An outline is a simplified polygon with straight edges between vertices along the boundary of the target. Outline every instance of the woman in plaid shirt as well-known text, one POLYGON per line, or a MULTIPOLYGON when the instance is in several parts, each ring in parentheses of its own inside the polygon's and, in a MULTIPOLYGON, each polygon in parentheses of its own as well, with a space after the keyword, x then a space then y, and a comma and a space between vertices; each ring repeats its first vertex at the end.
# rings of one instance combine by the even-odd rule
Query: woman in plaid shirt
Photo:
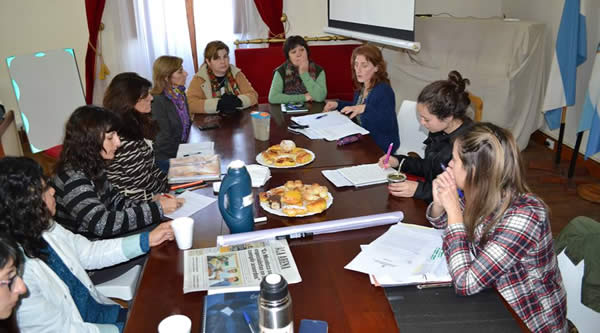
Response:
POLYGON ((437 228, 445 228, 443 247, 456 292, 460 295, 471 295, 490 287, 496 288, 532 332, 565 332, 567 327, 566 312, 566 296, 553 248, 553 242, 547 208, 543 201, 531 193, 525 182, 524 171, 517 146, 510 132, 489 123, 478 123, 457 138, 453 147, 452 159, 446 171, 438 176, 433 183, 433 201, 427 209, 427 219, 437 228), (464 196, 458 189, 464 190, 464 196))

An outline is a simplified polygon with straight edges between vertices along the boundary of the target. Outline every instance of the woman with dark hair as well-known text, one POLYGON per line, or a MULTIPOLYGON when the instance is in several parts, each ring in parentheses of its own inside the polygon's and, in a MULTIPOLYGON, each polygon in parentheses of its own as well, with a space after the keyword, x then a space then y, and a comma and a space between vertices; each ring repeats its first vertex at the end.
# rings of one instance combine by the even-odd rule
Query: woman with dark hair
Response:
POLYGON ((154 98, 152 105, 152 118, 157 122, 159 129, 154 142, 154 148, 156 156, 157 164, 163 171, 168 172, 170 158, 175 158, 180 143, 187 143, 192 119, 190 118, 188 102, 185 90, 185 85, 188 73, 183 68, 183 59, 173 56, 161 56, 154 61, 153 68, 153 76, 154 86, 150 92, 154 98))
POLYGON ((310 50, 306 41, 300 36, 291 36, 286 39, 283 47, 283 51, 286 61, 274 70, 272 82, 268 97, 269 103, 277 104, 310 102, 312 101, 321 102, 325 100, 327 93, 327 89, 325 71, 318 65, 310 60, 310 50))
POLYGON ((23 264, 24 261, 23 254, 12 239, 4 235, 0 235, 0 320, 10 317, 21 295, 27 293, 27 288, 22 278, 23 264))
POLYGON ((21 247, 27 257, 23 278, 29 289, 28 295, 22 299, 21 305, 17 308, 17 322, 21 332, 120 332, 124 327, 127 311, 98 292, 87 275, 85 269, 96 269, 121 263, 147 252, 153 247, 175 238, 169 222, 161 224, 150 233, 146 232, 127 237, 92 242, 81 236, 72 233, 53 221, 51 217, 57 211, 54 196, 55 190, 44 181, 41 167, 34 161, 28 158, 8 157, 0 160, 0 233, 10 235, 21 247))
POLYGON ((532 193, 525 182, 524 168, 518 148, 510 132, 489 123, 478 123, 456 137, 453 144, 452 157, 447 169, 433 181, 433 201, 427 209, 427 219, 437 228, 444 228, 443 248, 456 293, 460 295, 471 295, 491 287, 495 288, 532 332, 567 332, 566 307, 566 296, 556 258, 547 207, 542 200, 532 193), (457 189, 462 189, 465 197, 459 198, 457 189))
POLYGON ((154 196, 153 201, 138 201, 127 198, 114 188, 106 176, 106 164, 114 158, 116 150, 121 145, 117 131, 119 118, 115 114, 103 108, 94 106, 82 106, 75 110, 67 121, 62 152, 52 182, 56 190, 56 200, 57 208, 56 221, 72 232, 79 233, 91 238, 106 238, 121 235, 159 222, 165 213, 172 212, 182 204, 173 197, 159 194, 154 196))
POLYGON ((392 142, 394 148, 399 147, 400 141, 396 114, 395 97, 388 76, 386 63, 380 50, 375 45, 366 44, 354 49, 351 61, 353 79, 356 89, 353 101, 328 101, 324 108, 324 112, 337 109, 342 113, 348 115, 352 119, 356 119, 357 123, 369 131, 375 142, 385 152, 392 142))
POLYGON ((204 52, 204 62, 194 76, 190 84, 188 92, 191 113, 196 114, 216 113, 220 111, 225 113, 234 111, 240 108, 245 108, 258 104, 258 94, 241 70, 229 62, 229 47, 221 41, 212 41, 206 45, 204 52))
POLYGON ((107 171, 108 181, 123 194, 131 199, 148 201, 153 199, 154 194, 168 192, 169 188, 166 174, 157 167, 151 141, 155 138, 157 131, 157 125, 151 117, 151 103, 153 98, 149 91, 151 85, 149 81, 135 73, 125 72, 115 76, 106 90, 103 101, 104 107, 118 114, 121 120, 121 125, 118 132, 122 145, 117 149, 114 159, 108 164, 107 171))
POLYGON ((412 197, 430 202, 433 198, 431 189, 431 185, 436 176, 443 172, 443 169, 452 158, 452 145, 455 138, 468 129, 473 122, 466 114, 470 101, 465 86, 470 83, 468 79, 462 77, 458 71, 451 71, 448 75, 448 79, 436 81, 428 85, 422 90, 417 99, 417 108, 420 122, 429 132, 428 138, 423 142, 426 146, 424 158, 397 155, 390 157, 388 165, 384 165, 385 155, 379 159, 379 166, 397 168, 401 160, 405 160, 400 171, 425 178, 423 181, 407 181, 399 183, 395 183, 388 186, 389 193, 394 196, 401 197, 412 197))

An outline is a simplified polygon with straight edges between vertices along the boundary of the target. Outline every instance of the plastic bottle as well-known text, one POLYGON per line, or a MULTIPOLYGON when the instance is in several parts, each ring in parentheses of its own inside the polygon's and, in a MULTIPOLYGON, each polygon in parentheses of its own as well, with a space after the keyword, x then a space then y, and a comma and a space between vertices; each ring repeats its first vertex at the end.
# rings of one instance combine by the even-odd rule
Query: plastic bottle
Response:
POLYGON ((231 233, 236 233, 252 231, 254 229, 253 202, 253 197, 251 185, 251 179, 243 161, 235 160, 230 163, 228 167, 228 171, 224 178, 220 187, 218 199, 219 209, 231 233))

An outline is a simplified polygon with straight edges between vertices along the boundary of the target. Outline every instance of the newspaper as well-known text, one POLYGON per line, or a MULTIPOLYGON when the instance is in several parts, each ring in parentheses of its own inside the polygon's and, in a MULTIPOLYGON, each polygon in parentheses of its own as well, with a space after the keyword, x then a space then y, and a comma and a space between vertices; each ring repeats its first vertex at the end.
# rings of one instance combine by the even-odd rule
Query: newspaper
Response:
POLYGON ((234 246, 187 250, 184 254, 184 280, 183 285, 184 293, 207 290, 209 294, 259 290, 260 283, 263 277, 272 273, 281 274, 289 284, 301 282, 301 278, 286 240, 269 240, 269 241, 249 243, 234 246))

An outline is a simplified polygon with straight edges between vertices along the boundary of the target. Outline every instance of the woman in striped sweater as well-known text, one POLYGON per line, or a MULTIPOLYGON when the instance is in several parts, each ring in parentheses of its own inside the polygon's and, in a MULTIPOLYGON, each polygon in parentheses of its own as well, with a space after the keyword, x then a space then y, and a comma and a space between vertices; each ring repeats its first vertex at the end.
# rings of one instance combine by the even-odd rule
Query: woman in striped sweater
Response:
POLYGON ((148 201, 152 199, 154 194, 168 192, 167 175, 158 168, 155 163, 155 154, 152 148, 152 142, 155 138, 158 130, 156 123, 150 115, 153 97, 149 92, 152 83, 135 73, 126 72, 116 75, 106 90, 103 101, 104 107, 118 114, 121 119, 119 134, 121 145, 117 150, 114 158, 109 164, 107 170, 107 177, 111 184, 120 192, 131 199, 148 201))
POLYGON ((134 231, 159 222, 164 214, 176 210, 183 203, 171 196, 158 194, 150 201, 138 201, 126 197, 113 187, 106 175, 106 163, 114 158, 115 152, 120 145, 120 141, 117 131, 119 120, 115 114, 103 108, 94 106, 82 106, 75 110, 67 122, 62 153, 56 169, 56 173, 52 180, 52 184, 56 191, 56 221, 71 231, 92 238, 108 238, 134 231))

